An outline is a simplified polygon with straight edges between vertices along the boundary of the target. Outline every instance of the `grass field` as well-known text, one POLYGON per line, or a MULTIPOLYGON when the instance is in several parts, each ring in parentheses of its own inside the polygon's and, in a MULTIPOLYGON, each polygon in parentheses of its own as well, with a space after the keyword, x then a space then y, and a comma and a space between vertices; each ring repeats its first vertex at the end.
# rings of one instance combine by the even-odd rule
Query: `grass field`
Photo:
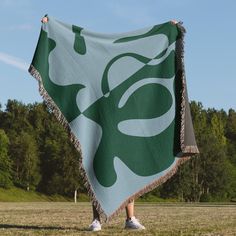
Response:
MULTIPOLYGON (((62 202, 74 200, 62 196, 60 195, 52 195, 54 196, 45 195, 41 193, 34 191, 28 191, 24 190, 21 188, 12 187, 8 189, 5 189, 0 187, 0 202, 39 202, 43 201, 50 202, 52 201, 57 202, 61 201, 62 202)), ((82 197, 85 195, 86 196, 84 193, 82 197)), ((87 200, 88 202, 88 198, 87 196, 87 200)))
POLYGON ((132 231, 123 229, 125 212, 123 212, 109 222, 103 224, 103 230, 98 233, 87 232, 87 228, 91 220, 91 207, 89 203, 84 203, 56 202, 13 203, 6 202, 0 204, 0 236, 9 235, 79 235, 159 235, 168 236, 181 235, 179 236, 192 235, 220 236, 222 235, 229 236, 236 235, 236 205, 204 204, 178 204, 174 203, 170 204, 160 204, 140 203, 136 204, 136 215, 147 229, 144 231, 132 231))

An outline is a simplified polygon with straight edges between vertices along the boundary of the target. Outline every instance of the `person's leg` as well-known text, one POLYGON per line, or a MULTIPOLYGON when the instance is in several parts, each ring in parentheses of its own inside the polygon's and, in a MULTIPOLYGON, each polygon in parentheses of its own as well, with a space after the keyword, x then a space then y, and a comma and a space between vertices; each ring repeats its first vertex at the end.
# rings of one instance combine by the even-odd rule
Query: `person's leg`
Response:
POLYGON ((142 230, 146 228, 141 224, 140 223, 135 217, 134 214, 134 201, 130 202, 126 207, 126 218, 127 216, 125 223, 125 228, 128 229, 135 229, 142 230))
POLYGON ((93 215, 93 220, 98 219, 96 220, 100 221, 100 216, 97 210, 93 204, 92 203, 93 215))
POLYGON ((92 204, 93 214, 93 220, 89 227, 89 230, 92 231, 100 231, 101 229, 101 225, 100 216, 94 205, 95 204, 92 204))
POLYGON ((127 219, 131 219, 134 215, 134 201, 133 201, 129 203, 128 204, 125 209, 126 209, 126 215, 127 219))

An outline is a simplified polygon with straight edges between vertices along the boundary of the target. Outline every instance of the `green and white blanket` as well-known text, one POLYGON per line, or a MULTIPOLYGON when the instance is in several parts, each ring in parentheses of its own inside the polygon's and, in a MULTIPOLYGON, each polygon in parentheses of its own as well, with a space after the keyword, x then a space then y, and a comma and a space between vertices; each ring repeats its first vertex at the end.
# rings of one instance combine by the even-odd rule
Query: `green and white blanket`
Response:
POLYGON ((68 129, 73 143, 81 155, 81 171, 90 195, 100 213, 104 213, 107 219, 126 206, 128 202, 153 189, 164 182, 176 172, 178 166, 198 151, 195 140, 186 89, 186 85, 183 61, 183 40, 185 29, 179 24, 175 25, 170 22, 127 33, 117 34, 105 34, 95 33, 74 25, 65 24, 49 16, 49 22, 43 24, 35 53, 29 71, 39 82, 40 92, 47 104, 62 124, 68 129))

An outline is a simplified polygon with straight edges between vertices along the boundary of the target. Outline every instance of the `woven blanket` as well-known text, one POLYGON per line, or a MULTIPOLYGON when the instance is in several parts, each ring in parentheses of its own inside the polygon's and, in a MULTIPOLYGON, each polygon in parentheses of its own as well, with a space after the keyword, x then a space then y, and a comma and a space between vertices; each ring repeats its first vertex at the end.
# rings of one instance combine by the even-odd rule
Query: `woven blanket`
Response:
POLYGON ((184 69, 183 46, 183 41, 185 30, 181 23, 175 24, 168 22, 128 33, 106 34, 92 32, 78 26, 64 23, 49 16, 49 22, 43 23, 35 53, 29 71, 39 82, 39 90, 49 108, 53 111, 55 115, 68 131, 73 142, 81 157, 81 173, 90 196, 99 213, 103 214, 107 219, 113 216, 126 206, 129 202, 163 183, 175 173, 179 165, 198 152, 195 140, 189 107, 184 69))

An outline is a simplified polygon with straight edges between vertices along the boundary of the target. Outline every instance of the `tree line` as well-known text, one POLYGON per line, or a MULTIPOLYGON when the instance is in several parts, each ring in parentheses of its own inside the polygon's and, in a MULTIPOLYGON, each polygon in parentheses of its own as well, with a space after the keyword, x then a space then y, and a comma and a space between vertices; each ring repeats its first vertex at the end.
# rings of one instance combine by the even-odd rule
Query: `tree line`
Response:
MULTIPOLYGON (((70 141, 67 133, 44 103, 27 104, 27 105, 15 100, 8 100, 5 110, 0 107, 0 187, 7 188, 14 186, 28 190, 35 190, 45 194, 58 194, 72 197, 76 189, 80 193, 86 193, 79 171, 80 156, 70 141)), ((190 104, 196 139, 200 152, 180 167, 177 173, 165 183, 154 190, 149 194, 164 198, 174 198, 183 201, 227 201, 236 199, 236 112, 231 108, 227 113, 223 110, 209 109, 205 109, 200 102, 192 101, 190 104)))

